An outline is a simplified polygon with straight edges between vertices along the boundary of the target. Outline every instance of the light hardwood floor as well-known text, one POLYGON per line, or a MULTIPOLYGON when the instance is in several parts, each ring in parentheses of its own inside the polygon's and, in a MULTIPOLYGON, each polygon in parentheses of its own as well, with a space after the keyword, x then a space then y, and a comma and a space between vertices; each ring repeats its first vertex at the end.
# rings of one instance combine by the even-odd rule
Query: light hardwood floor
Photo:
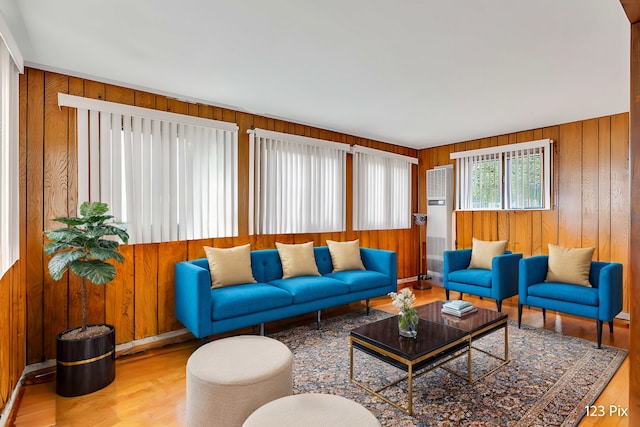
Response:
MULTIPOLYGON (((185 426, 185 368, 188 357, 202 341, 193 340, 186 342, 144 351, 137 354, 117 357, 117 379, 106 388, 88 395, 72 398, 65 398, 56 395, 52 376, 43 378, 41 383, 25 386, 20 400, 8 425, 25 426, 185 426)), ((612 380, 595 403, 606 408, 607 415, 603 417, 584 417, 579 426, 628 426, 628 418, 623 416, 608 416, 610 406, 628 408, 628 393, 629 363, 627 358, 612 380)), ((548 311, 544 326, 541 313, 538 309, 524 309, 523 323, 590 340, 596 341, 595 322, 571 316, 561 315, 548 311)), ((629 326, 627 321, 615 320, 614 325, 614 334, 610 335, 607 327, 603 328, 603 344, 629 349, 629 326)), ((307 324, 311 327, 315 327, 315 313, 266 325, 266 335, 277 330, 307 324)), ((414 290, 418 305, 445 298, 444 290, 438 286, 428 290, 414 290)), ((362 304, 358 303, 323 311, 323 317, 338 315, 350 310, 362 309, 362 304)), ((517 320, 517 299, 513 298, 503 303, 503 309, 511 320, 517 320)), ((387 296, 372 300, 372 307, 391 312, 396 312, 387 296)), ((495 309, 495 301, 469 296, 464 297, 478 306, 495 309)), ((457 298, 459 294, 453 293, 452 298, 457 298)))

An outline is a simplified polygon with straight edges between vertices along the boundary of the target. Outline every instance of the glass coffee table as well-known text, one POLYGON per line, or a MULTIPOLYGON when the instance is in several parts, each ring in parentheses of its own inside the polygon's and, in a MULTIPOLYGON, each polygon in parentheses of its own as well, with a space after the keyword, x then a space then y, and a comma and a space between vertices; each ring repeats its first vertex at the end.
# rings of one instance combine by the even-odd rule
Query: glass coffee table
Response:
POLYGON ((350 381, 409 415, 413 413, 413 379, 437 368, 442 367, 471 383, 493 372, 508 362, 508 342, 507 315, 490 310, 480 308, 475 312, 460 318, 441 313, 442 301, 437 301, 417 308, 419 320, 417 327, 417 339, 399 337, 397 315, 353 329, 350 335, 350 381), (406 376, 375 390, 355 379, 353 366, 354 348, 406 372, 406 376), (504 357, 498 356, 473 346, 473 341, 504 327, 504 357), (500 360, 500 364, 489 371, 473 379, 472 375, 472 348, 480 351, 500 360), (379 393, 405 380, 408 382, 408 405, 404 407, 379 393), (467 375, 464 376, 443 365, 467 354, 467 375))

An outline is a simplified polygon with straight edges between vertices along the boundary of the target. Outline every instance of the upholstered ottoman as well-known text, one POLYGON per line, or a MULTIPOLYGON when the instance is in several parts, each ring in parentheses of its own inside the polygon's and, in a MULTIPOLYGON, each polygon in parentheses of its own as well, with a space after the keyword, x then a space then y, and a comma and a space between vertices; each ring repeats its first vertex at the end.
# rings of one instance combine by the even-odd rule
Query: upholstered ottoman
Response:
POLYGON ((328 426, 335 427, 341 426, 348 427, 369 427, 380 426, 380 423, 372 413, 360 404, 340 396, 327 394, 314 394, 301 394, 283 397, 268 403, 254 411, 244 423, 242 427, 291 427, 304 425, 306 427, 324 427, 328 426))
POLYGON ((253 411, 271 400, 292 394, 292 375, 293 355, 286 345, 274 339, 262 336, 247 335, 221 339, 204 345, 196 350, 188 359, 186 371, 186 402, 187 422, 190 427, 207 426, 220 426, 227 427, 240 426, 253 411))

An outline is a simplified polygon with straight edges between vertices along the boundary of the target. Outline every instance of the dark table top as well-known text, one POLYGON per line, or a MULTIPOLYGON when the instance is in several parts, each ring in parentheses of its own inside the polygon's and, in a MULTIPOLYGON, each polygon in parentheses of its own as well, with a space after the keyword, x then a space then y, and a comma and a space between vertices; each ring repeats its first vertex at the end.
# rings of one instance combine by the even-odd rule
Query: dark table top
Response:
POLYGON ((441 311, 444 301, 437 301, 425 305, 416 307, 418 316, 421 319, 461 329, 472 334, 479 330, 483 329, 490 325, 504 321, 508 318, 507 314, 495 311, 489 309, 479 308, 475 312, 459 317, 452 315, 442 313, 441 311))

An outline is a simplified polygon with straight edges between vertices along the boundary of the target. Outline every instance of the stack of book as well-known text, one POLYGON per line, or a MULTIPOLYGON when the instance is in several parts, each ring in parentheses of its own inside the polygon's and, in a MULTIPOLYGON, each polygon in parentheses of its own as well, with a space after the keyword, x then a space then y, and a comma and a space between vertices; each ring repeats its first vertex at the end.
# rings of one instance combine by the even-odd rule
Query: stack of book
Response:
POLYGON ((478 310, 469 302, 461 300, 450 300, 443 303, 442 309, 442 313, 452 315, 459 317, 469 314, 478 310))

